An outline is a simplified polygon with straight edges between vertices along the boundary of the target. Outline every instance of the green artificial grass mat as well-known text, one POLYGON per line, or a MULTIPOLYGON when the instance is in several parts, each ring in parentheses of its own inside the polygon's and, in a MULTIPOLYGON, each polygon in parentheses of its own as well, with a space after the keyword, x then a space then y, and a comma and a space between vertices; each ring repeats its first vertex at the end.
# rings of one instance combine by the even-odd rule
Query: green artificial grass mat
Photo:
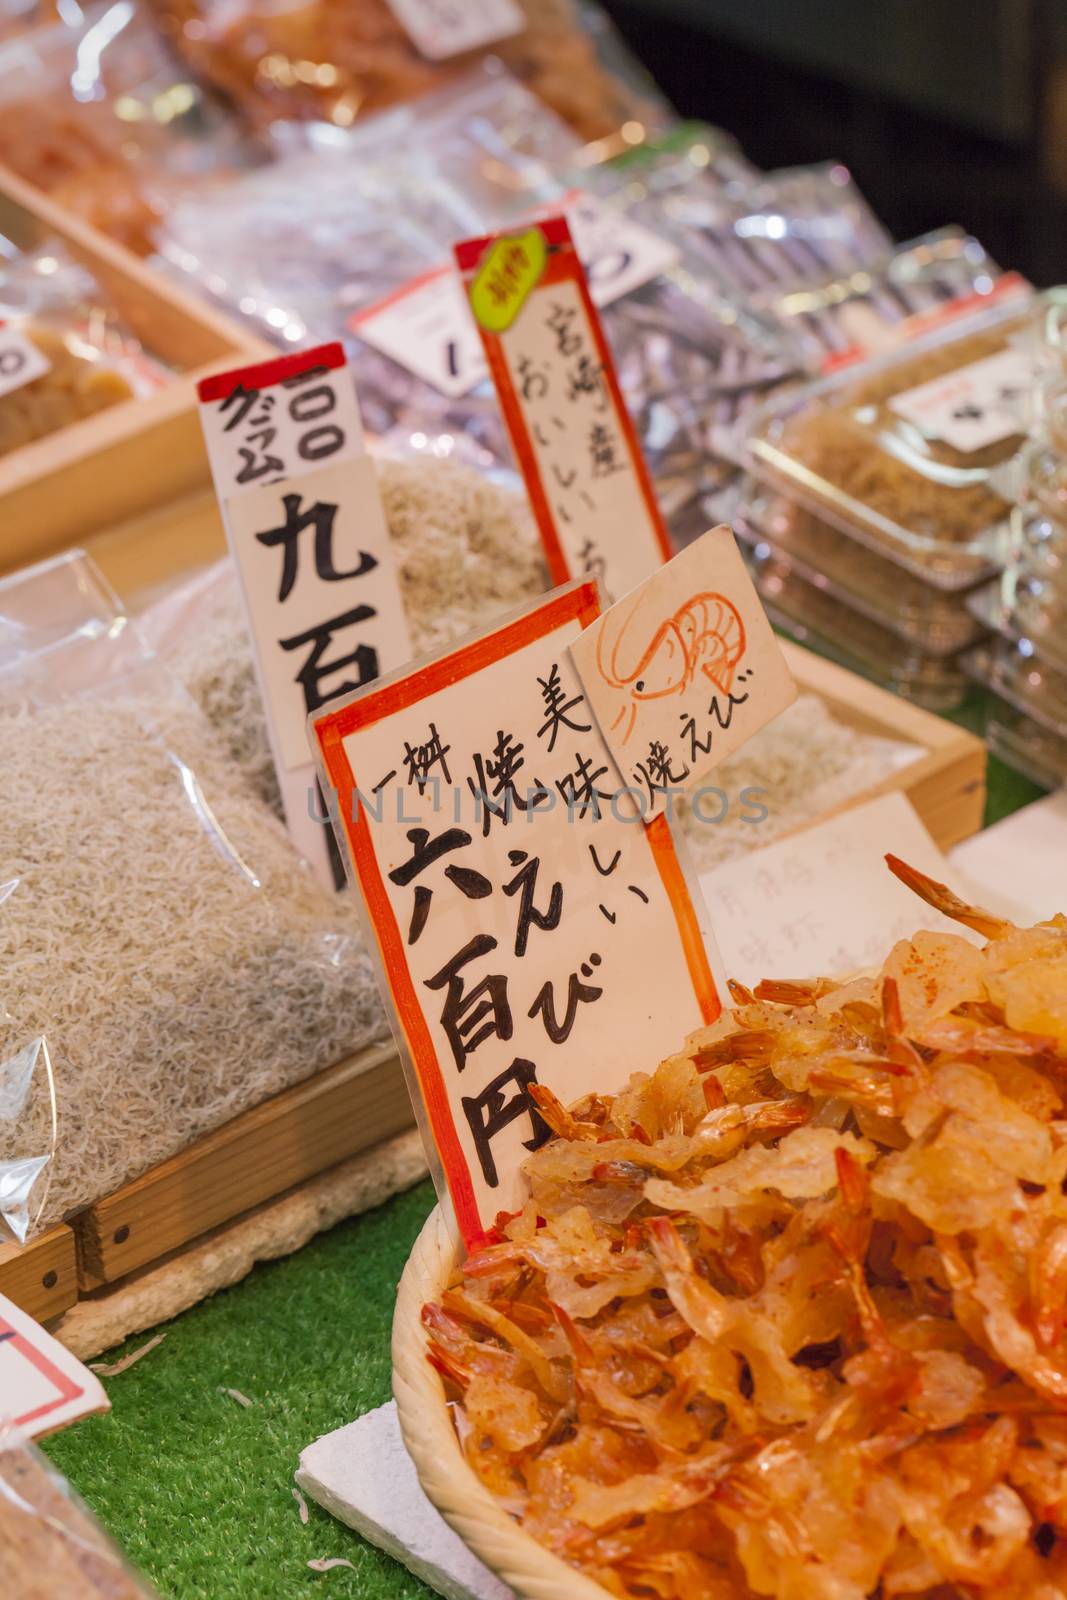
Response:
MULTIPOLYGON (((165 1600, 342 1600, 424 1600, 432 1591, 312 1503, 308 1526, 303 1526, 290 1488, 302 1448, 391 1398, 390 1331, 396 1287, 410 1248, 435 1197, 428 1181, 390 1203, 323 1234, 290 1258, 258 1266, 246 1280, 188 1311, 166 1326, 166 1340, 133 1368, 104 1382, 114 1407, 110 1415, 91 1418, 45 1442, 46 1452, 165 1600), (345 1557, 356 1566, 315 1574, 306 1562, 321 1557, 345 1557), (220 1390, 234 1387, 255 1403, 246 1409, 220 1390)), ((149 1336, 143 1333, 119 1348, 119 1356, 139 1347, 149 1336)))
MULTIPOLYGON (((390 1329, 395 1289, 412 1243, 434 1200, 430 1184, 426 1183, 372 1212, 343 1224, 285 1260, 259 1266, 242 1282, 169 1323, 165 1343, 129 1371, 105 1382, 114 1407, 110 1416, 90 1419, 47 1442, 46 1451, 166 1600, 300 1600, 313 1596, 349 1597, 353 1600, 426 1600, 432 1591, 312 1504, 308 1526, 301 1526, 290 1486, 300 1451, 318 1437, 343 1425, 390 1398, 390 1329), (305 1563, 321 1556, 347 1558, 356 1566, 315 1575, 305 1563), (246 1410, 219 1390, 234 1387, 256 1402, 246 1410)), ((991 756, 989 763, 987 825, 1041 795, 1041 789, 991 756)), ((984 697, 973 692, 951 720, 981 733, 984 697)), ((148 1334, 131 1339, 117 1354, 138 1348, 148 1334)))

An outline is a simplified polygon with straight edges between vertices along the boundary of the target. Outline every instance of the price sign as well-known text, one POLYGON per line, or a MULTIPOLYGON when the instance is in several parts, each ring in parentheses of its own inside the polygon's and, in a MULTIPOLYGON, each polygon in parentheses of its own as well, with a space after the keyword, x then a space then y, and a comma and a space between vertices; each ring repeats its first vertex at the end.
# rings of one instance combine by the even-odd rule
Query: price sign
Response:
POLYGON ((340 887, 344 873, 317 794, 314 768, 306 738, 307 713, 411 658, 411 643, 373 463, 364 451, 355 388, 340 345, 335 344, 203 380, 200 391, 205 432, 228 537, 241 580, 289 833, 327 886, 340 887))
POLYGON ((362 895, 414 1092, 466 1245, 481 1240, 498 1214, 523 1204, 522 1159, 547 1136, 530 1091, 538 1083, 568 1102, 588 1092, 606 1092, 677 1048, 686 1033, 718 1017, 720 1008, 697 911, 664 817, 644 826, 633 797, 622 782, 569 659, 570 647, 599 614, 598 587, 587 579, 556 591, 494 628, 315 715, 310 719, 325 785, 334 790, 354 882, 362 895))
POLYGON ((431 60, 441 60, 471 50, 480 49, 521 32, 526 27, 526 15, 516 0, 389 0, 389 6, 422 55, 431 60))

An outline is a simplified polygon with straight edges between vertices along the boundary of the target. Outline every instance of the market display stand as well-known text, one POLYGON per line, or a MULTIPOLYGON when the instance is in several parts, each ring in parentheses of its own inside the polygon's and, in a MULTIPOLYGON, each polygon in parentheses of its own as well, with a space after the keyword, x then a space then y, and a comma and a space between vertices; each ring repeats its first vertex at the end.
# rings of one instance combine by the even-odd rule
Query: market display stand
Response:
POLYGON ((31 250, 58 239, 93 273, 115 308, 152 356, 174 372, 171 380, 151 396, 126 400, 0 458, 0 516, 4 530, 0 567, 9 570, 42 559, 105 528, 181 496, 208 482, 195 385, 207 373, 268 358, 272 349, 58 205, 0 165, 0 231, 22 249, 31 250))

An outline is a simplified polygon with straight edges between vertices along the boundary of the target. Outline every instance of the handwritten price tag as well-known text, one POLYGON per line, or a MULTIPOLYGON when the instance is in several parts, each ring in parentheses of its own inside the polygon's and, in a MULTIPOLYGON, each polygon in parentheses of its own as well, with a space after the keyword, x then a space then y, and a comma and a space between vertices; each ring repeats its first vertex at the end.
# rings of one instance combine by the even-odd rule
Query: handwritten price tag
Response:
POLYGON ((431 60, 441 60, 468 51, 485 47, 522 31, 526 25, 526 15, 515 0, 389 0, 389 6, 422 55, 431 60))
POLYGON ((344 871, 316 796, 315 773, 305 734, 307 713, 411 658, 411 646, 391 545, 371 459, 365 454, 354 384, 339 343, 203 380, 200 386, 201 413, 229 542, 241 579, 287 824, 295 844, 328 887, 340 887, 344 871))
POLYGON ((559 583, 587 574, 600 578, 610 596, 625 593, 649 576, 669 555, 669 544, 648 472, 623 401, 609 351, 566 220, 556 216, 519 235, 471 240, 456 247, 456 260, 464 278, 507 426, 538 524, 552 577, 559 583))
POLYGON ((920 429, 926 437, 936 438, 967 454, 1027 431, 1023 408, 1034 384, 1034 362, 1025 350, 1010 348, 934 379, 901 394, 890 401, 890 409, 920 429))
POLYGON ((353 879, 363 897, 416 1099, 424 1108, 442 1181, 467 1246, 478 1243, 501 1210, 515 1211, 524 1201, 521 1161, 547 1136, 529 1088, 545 1084, 567 1103, 587 1092, 607 1091, 677 1048, 686 1033, 719 1015, 720 1006, 694 905, 664 817, 646 827, 616 772, 567 653, 599 610, 596 584, 585 580, 560 589, 497 627, 312 717, 311 729, 348 849, 353 879))
POLYGON ((614 605, 573 643, 571 653, 586 695, 613 756, 647 818, 671 813, 671 802, 793 702, 797 690, 729 527, 712 529, 614 605))

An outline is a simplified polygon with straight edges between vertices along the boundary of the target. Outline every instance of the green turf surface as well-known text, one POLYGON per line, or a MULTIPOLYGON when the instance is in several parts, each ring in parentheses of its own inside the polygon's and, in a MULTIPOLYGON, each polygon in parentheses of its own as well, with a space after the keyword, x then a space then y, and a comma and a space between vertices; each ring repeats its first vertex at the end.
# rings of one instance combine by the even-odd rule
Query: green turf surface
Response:
MULTIPOLYGON (((90 1419, 47 1443, 48 1453, 167 1600, 292 1600, 329 1595, 366 1600, 423 1600, 431 1591, 315 1507, 302 1527, 289 1487, 301 1448, 390 1397, 389 1333, 395 1290, 409 1248, 434 1200, 428 1182, 408 1194, 321 1237, 290 1259, 258 1267, 247 1280, 176 1319, 168 1328, 166 1342, 139 1365, 107 1383, 114 1409, 108 1417, 90 1419), (320 1556, 344 1556, 356 1566, 314 1575, 305 1563, 320 1556), (257 1402, 245 1410, 219 1390, 232 1386, 257 1402)), ((1042 793, 1036 786, 991 758, 986 822, 993 822, 1042 793)), ((981 697, 974 693, 952 719, 981 733, 981 697)), ((142 1334, 121 1350, 135 1349, 147 1336, 142 1334)))
MULTIPOLYGON (((302 1526, 290 1486, 301 1448, 390 1398, 390 1330, 395 1287, 412 1243, 434 1200, 428 1181, 381 1208, 335 1228, 290 1258, 258 1267, 249 1278, 169 1323, 165 1342, 121 1376, 104 1380, 114 1408, 46 1442, 47 1453, 167 1600, 298 1600, 313 1596, 357 1597, 361 1600, 423 1600, 431 1591, 312 1504, 309 1525, 302 1526), (323 1556, 349 1558, 357 1568, 313 1574, 306 1562, 323 1556), (256 1403, 247 1409, 219 1391, 232 1386, 256 1403)), ((121 1347, 120 1354, 139 1347, 146 1334, 121 1347)))

